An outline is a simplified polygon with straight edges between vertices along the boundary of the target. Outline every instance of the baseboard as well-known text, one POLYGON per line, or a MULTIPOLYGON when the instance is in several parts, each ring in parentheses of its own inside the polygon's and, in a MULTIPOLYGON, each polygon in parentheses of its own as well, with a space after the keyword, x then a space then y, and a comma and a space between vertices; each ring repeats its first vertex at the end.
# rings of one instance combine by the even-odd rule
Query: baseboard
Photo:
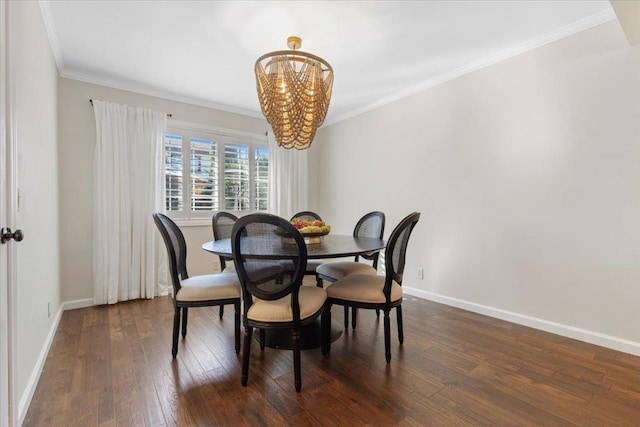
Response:
POLYGON ((53 321, 33 370, 18 406, 18 425, 22 425, 28 409, 34 394, 49 351, 64 311, 68 310, 93 306, 93 298, 71 301, 62 303, 53 321))
POLYGON ((403 286, 403 290, 407 294, 447 305, 522 325, 608 348, 638 356, 640 356, 640 343, 596 332, 557 323, 509 311, 467 301, 413 288, 409 287, 403 286))
POLYGON ((89 307, 94 305, 94 302, 92 298, 88 298, 86 299, 76 300, 64 302, 62 304, 62 311, 70 310, 75 309, 89 307))
POLYGON ((34 394, 42 371, 49 351, 59 324, 62 316, 63 310, 62 305, 56 315, 51 325, 49 332, 46 337, 45 341, 28 382, 24 392, 19 402, 18 409, 18 425, 22 425, 24 421, 28 409, 34 394))

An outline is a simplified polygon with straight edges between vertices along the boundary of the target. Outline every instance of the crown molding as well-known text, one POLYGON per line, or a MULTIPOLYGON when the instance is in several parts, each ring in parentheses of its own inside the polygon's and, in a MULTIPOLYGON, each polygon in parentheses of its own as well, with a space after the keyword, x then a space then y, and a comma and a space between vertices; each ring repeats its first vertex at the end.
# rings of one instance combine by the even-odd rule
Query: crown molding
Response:
POLYGON ((78 71, 70 70, 65 67, 59 43, 49 0, 38 0, 39 4, 49 42, 60 77, 113 88, 166 99, 189 104, 215 109, 237 114, 258 118, 263 118, 261 113, 254 111, 208 101, 202 99, 185 96, 170 92, 150 88, 147 86, 132 82, 108 78, 88 73, 78 71))
POLYGON ((49 43, 59 75, 64 69, 64 64, 62 55, 56 32, 55 25, 49 1, 39 0, 39 5, 45 28, 49 41, 49 43))
POLYGON ((443 74, 434 77, 389 96, 381 98, 371 103, 327 120, 323 127, 329 126, 378 108, 396 101, 421 92, 438 85, 513 57, 586 30, 617 18, 612 8, 583 19, 554 31, 550 32, 485 57, 443 74))
MULTIPOLYGON (((327 118, 321 127, 324 128, 426 90, 441 84, 553 42, 573 35, 609 21, 616 18, 614 10, 610 9, 588 17, 554 31, 542 35, 467 64, 451 71, 434 77, 363 106, 333 117, 329 114, 327 118)), ((256 118, 264 118, 261 112, 213 102, 198 98, 181 95, 175 93, 152 88, 135 82, 114 79, 78 71, 70 70, 65 67, 56 33, 49 0, 38 0, 49 41, 58 70, 61 77, 161 98, 198 106, 215 109, 256 118)))
POLYGON ((151 88, 142 84, 109 78, 88 73, 63 69, 60 73, 60 77, 108 87, 112 88, 165 99, 193 105, 215 109, 256 118, 264 118, 259 112, 212 102, 197 98, 181 95, 171 92, 151 88))

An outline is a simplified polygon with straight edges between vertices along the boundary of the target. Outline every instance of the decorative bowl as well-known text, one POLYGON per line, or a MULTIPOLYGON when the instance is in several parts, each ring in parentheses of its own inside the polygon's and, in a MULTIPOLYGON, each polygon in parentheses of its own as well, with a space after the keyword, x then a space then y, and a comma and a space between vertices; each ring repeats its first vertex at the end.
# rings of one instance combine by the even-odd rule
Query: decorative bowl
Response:
MULTIPOLYGON (((306 243, 318 243, 322 240, 322 236, 328 235, 330 233, 331 227, 327 225, 322 221, 317 221, 299 220, 295 217, 291 222, 304 238, 306 243)), ((283 229, 276 228, 275 233, 286 238, 289 235, 282 230, 283 229)), ((292 240, 291 238, 286 240, 292 240)))

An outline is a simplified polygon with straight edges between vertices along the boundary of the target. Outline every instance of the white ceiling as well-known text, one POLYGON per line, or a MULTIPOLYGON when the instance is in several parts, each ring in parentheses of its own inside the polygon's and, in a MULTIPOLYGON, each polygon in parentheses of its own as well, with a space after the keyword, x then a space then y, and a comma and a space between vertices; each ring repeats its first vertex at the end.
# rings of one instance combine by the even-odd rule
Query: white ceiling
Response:
POLYGON ((506 1, 272 1, 56 1, 40 1, 60 75, 66 77, 261 117, 255 89, 254 63, 259 56, 270 51, 286 49, 286 37, 299 34, 303 40, 302 50, 321 56, 332 65, 335 75, 333 95, 326 123, 335 122, 463 74, 615 18, 609 1, 506 1))

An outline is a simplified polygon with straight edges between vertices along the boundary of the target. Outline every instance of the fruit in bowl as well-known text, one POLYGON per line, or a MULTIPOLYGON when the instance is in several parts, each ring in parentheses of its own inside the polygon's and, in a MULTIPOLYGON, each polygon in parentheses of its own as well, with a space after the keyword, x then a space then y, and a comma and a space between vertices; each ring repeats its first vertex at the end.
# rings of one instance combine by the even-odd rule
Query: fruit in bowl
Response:
POLYGON ((330 232, 330 226, 326 225, 324 221, 318 220, 314 220, 312 221, 295 218, 291 220, 292 225, 302 234, 310 234, 325 235, 330 232))

